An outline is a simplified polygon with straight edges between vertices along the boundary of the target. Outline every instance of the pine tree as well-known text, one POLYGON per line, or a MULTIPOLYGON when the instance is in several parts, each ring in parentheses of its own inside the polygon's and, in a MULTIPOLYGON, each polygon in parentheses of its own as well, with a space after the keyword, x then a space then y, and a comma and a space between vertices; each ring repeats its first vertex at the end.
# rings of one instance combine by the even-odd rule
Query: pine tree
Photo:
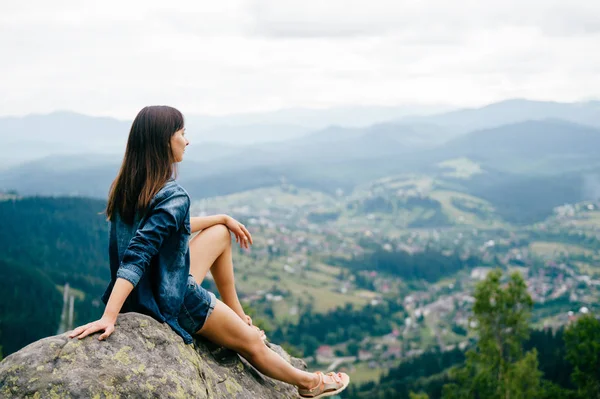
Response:
POLYGON ((452 371, 451 376, 457 383, 445 385, 442 396, 447 399, 479 398, 496 399, 528 399, 540 396, 540 381, 541 373, 538 369, 537 350, 524 353, 522 346, 523 342, 528 336, 528 323, 533 305, 533 301, 527 292, 526 283, 518 273, 511 274, 507 284, 502 284, 502 271, 496 270, 488 274, 485 280, 478 284, 475 290, 475 301, 472 320, 474 331, 478 337, 476 348, 468 351, 465 365, 452 371))
POLYGON ((600 321, 591 316, 584 316, 566 330, 564 337, 567 350, 567 360, 574 366, 574 370, 571 376, 572 380, 577 386, 577 393, 580 398, 600 398, 600 321))

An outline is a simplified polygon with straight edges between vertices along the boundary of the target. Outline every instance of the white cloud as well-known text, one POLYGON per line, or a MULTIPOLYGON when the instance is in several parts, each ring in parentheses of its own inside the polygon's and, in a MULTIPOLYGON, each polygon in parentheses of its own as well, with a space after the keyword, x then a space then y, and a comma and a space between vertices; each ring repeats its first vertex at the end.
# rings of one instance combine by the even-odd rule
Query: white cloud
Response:
POLYGON ((464 0, 452 2, 444 0, 330 0, 323 2, 300 0, 254 0, 250 9, 257 20, 257 32, 276 37, 295 36, 348 36, 398 33, 417 39, 426 35, 461 36, 466 32, 508 26, 538 28, 548 33, 573 34, 596 32, 600 29, 600 4, 590 0, 574 0, 568 3, 563 0, 464 0))
POLYGON ((598 45, 600 41, 600 3, 589 1, 530 0, 476 1, 409 0, 405 1, 360 0, 297 1, 293 0, 209 1, 107 1, 100 3, 73 1, 43 2, 38 0, 0 4, 0 50, 4 61, 0 65, 0 114, 21 114, 65 109, 130 118, 145 104, 173 104, 188 113, 229 113, 299 106, 312 107, 358 104, 446 103, 460 105, 475 105, 506 98, 523 97, 569 101, 597 96, 600 90, 598 45))

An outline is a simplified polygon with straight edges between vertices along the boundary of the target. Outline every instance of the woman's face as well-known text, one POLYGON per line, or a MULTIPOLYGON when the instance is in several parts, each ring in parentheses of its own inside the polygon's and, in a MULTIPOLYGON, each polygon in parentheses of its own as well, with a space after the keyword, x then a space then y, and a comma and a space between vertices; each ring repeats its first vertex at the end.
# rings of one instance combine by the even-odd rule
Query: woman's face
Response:
POLYGON ((185 136, 185 128, 176 131, 171 138, 170 145, 174 156, 175 162, 182 162, 185 150, 185 149, 189 142, 185 136))

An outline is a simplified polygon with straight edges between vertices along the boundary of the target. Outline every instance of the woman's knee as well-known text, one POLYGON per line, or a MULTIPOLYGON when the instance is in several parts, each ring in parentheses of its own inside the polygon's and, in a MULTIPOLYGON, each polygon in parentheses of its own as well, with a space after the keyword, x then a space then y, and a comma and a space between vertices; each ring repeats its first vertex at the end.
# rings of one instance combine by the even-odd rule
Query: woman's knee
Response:
POLYGON ((221 224, 217 224, 210 227, 204 230, 208 234, 209 234, 219 241, 221 241, 221 240, 227 244, 231 244, 231 235, 229 230, 225 225, 221 224))
POLYGON ((265 350, 269 350, 268 348, 262 340, 257 330, 256 333, 249 334, 248 340, 244 343, 240 349, 240 354, 246 358, 251 359, 255 359, 260 358, 263 354, 265 350))

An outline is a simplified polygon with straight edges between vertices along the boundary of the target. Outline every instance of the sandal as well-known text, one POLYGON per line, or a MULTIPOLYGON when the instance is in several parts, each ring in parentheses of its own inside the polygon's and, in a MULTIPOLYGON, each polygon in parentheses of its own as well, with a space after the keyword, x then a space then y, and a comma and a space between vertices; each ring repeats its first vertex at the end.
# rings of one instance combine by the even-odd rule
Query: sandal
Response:
POLYGON ((316 398, 332 396, 342 392, 348 385, 350 380, 348 375, 344 373, 337 373, 331 372, 324 374, 318 370, 315 374, 319 375, 320 379, 319 383, 313 389, 304 389, 298 388, 298 394, 303 398, 316 398), (327 383, 324 379, 328 377, 329 381, 327 383))

